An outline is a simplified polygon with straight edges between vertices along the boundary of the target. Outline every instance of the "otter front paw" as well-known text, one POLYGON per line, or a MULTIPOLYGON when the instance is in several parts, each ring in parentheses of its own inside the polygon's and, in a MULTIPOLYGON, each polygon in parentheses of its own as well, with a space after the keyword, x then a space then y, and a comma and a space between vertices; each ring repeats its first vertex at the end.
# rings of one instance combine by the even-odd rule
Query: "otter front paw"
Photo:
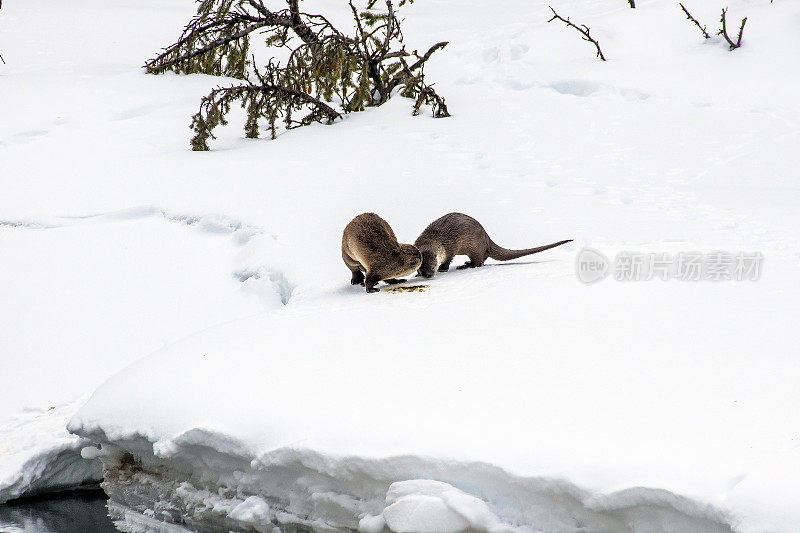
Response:
POLYGON ((380 289, 376 288, 378 287, 371 286, 367 286, 366 288, 366 292, 369 293, 373 293, 380 292, 380 289))
POLYGON ((404 283, 408 280, 404 279, 390 278, 391 279, 382 280, 386 283, 389 284, 397 284, 404 283))

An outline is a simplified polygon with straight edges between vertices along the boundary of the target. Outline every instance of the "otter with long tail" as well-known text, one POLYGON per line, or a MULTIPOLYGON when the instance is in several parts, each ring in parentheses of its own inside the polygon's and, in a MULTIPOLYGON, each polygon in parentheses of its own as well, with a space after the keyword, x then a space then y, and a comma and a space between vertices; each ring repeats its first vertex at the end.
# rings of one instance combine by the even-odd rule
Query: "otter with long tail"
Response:
POLYGON ((422 255, 422 263, 418 271, 419 275, 431 279, 437 271, 446 273, 455 255, 467 255, 470 259, 457 269, 481 267, 487 258, 503 261, 514 259, 536 253, 570 242, 572 240, 565 240, 550 244, 533 248, 518 250, 506 249, 494 243, 480 223, 470 216, 459 213, 449 213, 431 223, 414 242, 422 255))

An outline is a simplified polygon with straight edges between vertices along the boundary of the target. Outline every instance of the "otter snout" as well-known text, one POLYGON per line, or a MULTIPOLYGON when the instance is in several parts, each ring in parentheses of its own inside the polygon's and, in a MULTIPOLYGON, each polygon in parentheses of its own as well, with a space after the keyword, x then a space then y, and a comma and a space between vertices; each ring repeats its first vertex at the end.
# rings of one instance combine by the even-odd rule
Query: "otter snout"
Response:
POLYGON ((423 277, 427 279, 434 277, 436 270, 438 266, 435 254, 422 252, 422 261, 420 266, 418 270, 418 274, 423 277))
POLYGON ((431 268, 430 269, 426 269, 422 266, 417 272, 419 276, 429 279, 435 276, 435 269, 431 268))

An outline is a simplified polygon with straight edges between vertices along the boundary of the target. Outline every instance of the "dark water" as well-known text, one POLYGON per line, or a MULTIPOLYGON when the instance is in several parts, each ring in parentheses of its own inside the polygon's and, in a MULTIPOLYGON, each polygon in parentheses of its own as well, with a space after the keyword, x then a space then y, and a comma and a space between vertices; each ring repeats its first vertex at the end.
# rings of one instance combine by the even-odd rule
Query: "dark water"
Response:
POLYGON ((61 493, 44 497, 29 498, 17 500, 0 505, 0 533, 18 532, 33 533, 120 533, 107 515, 106 496, 102 490, 97 489, 61 493))

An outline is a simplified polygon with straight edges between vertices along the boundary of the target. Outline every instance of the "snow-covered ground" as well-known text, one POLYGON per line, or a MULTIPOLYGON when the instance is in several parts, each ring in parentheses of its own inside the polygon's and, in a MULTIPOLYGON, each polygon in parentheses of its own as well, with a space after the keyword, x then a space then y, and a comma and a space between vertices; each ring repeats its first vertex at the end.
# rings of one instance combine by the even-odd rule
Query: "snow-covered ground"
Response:
MULTIPOLYGON (((800 45, 800 0, 729 2, 731 20, 748 17, 743 47, 731 53, 718 36, 706 41, 673 3, 573 0, 552 4, 559 13, 591 27, 609 61, 601 62, 577 33, 553 21, 546 3, 420 0, 402 10, 408 49, 450 40, 425 69, 454 116, 445 120, 410 116, 410 102, 400 98, 331 126, 311 126, 269 140, 245 140, 235 118, 205 154, 188 151, 189 119, 203 94, 221 81, 207 76, 145 76, 139 65, 175 38, 196 7, 190 0, 52 3, 4 1, 0 21, 0 224, 0 388, 0 500, 98 478, 92 445, 102 442, 112 513, 132 530, 156 519, 264 529, 266 523, 404 531, 508 530, 559 531, 793 531, 800 520, 800 418, 797 414, 800 237, 796 207, 800 198, 800 64, 793 55, 800 45), (528 258, 435 276, 427 292, 367 294, 352 286, 338 250, 343 227, 354 215, 374 210, 389 222, 402 242, 412 242, 428 223, 448 211, 466 212, 481 221, 498 244, 519 248, 571 238, 576 242, 528 258), (612 258, 619 252, 760 252, 764 258, 759 281, 578 282, 575 271, 576 254, 587 245, 612 258)), ((722 4, 683 2, 715 34, 722 4)), ((332 0, 306 0, 303 8, 347 21, 346 4, 332 0)))
POLYGON ((6 251, 0 281, 3 364, 3 400, 0 406, 0 455, 0 501, 23 494, 96 480, 101 470, 95 462, 81 460, 79 452, 85 441, 66 432, 65 424, 95 386, 143 354, 158 349, 190 333, 224 321, 253 314, 267 307, 281 307, 281 301, 267 278, 259 279, 257 265, 249 265, 241 251, 250 240, 272 241, 273 237, 223 217, 192 217, 151 209, 140 209, 108 215, 16 222, 0 229, 0 242, 6 251))

